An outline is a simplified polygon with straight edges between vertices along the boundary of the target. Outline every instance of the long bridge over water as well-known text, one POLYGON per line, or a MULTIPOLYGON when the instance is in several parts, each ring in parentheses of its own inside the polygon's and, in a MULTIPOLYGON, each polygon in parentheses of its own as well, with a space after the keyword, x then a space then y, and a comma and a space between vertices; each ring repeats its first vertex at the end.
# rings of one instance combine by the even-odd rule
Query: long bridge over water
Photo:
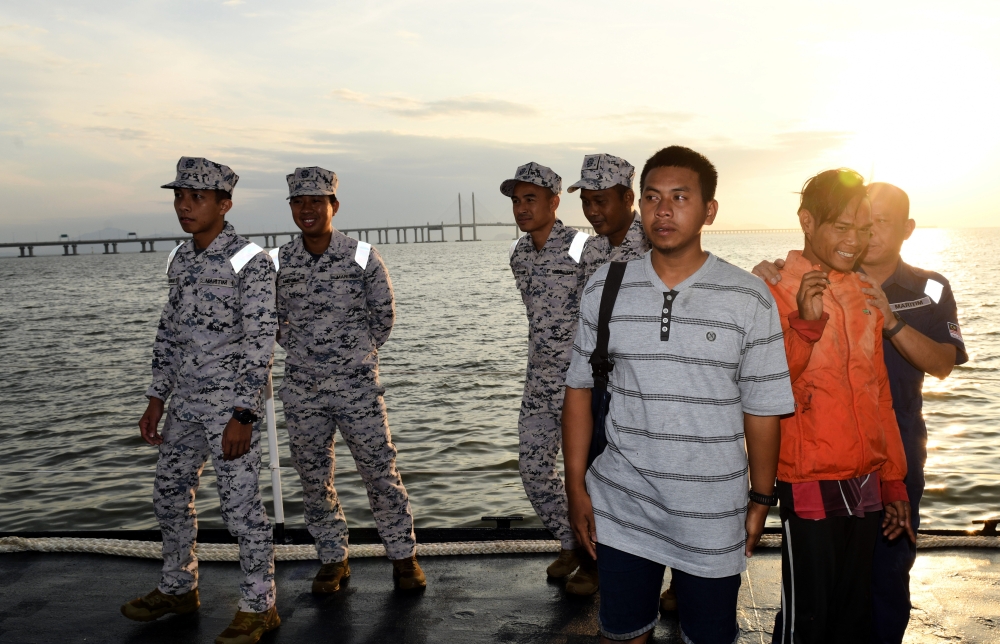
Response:
MULTIPOLYGON (((411 232, 413 243, 432 243, 445 242, 445 228, 458 228, 459 242, 470 241, 480 241, 477 230, 482 227, 498 227, 513 228, 516 237, 519 233, 513 223, 506 222, 441 224, 368 227, 337 230, 364 241, 380 244, 409 243, 411 232), (472 238, 466 238, 467 229, 471 229, 472 238)), ((156 242, 178 245, 187 239, 187 235, 140 237, 131 232, 127 237, 115 239, 80 239, 70 240, 67 236, 51 241, 16 242, 0 243, 0 248, 19 248, 21 257, 34 257, 34 248, 63 246, 64 256, 78 255, 78 246, 104 245, 104 254, 118 254, 118 245, 139 244, 142 252, 156 252, 156 242)), ((279 238, 287 236, 290 240, 301 234, 297 230, 286 232, 239 233, 246 238, 263 238, 265 247, 270 248, 279 246, 279 238)), ((706 228, 703 232, 707 234, 763 234, 789 232, 799 232, 799 229, 718 229, 706 228)), ((593 234, 593 228, 587 226, 571 226, 576 229, 593 234)))

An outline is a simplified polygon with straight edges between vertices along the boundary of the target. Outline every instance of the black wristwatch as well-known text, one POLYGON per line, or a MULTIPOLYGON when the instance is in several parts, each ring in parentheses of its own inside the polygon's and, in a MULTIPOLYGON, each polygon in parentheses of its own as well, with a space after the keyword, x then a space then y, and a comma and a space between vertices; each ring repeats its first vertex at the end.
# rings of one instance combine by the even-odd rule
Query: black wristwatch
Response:
POLYGON ((778 503, 778 497, 776 493, 769 496, 758 493, 751 489, 749 492, 749 500, 759 505, 772 506, 776 506, 778 503))
POLYGON ((893 312, 893 316, 897 323, 890 329, 883 326, 882 335, 884 339, 890 339, 905 327, 906 323, 897 312, 893 312))
POLYGON ((232 418, 233 418, 243 425, 250 425, 256 422, 259 418, 249 409, 244 409, 239 411, 235 410, 233 411, 232 418))

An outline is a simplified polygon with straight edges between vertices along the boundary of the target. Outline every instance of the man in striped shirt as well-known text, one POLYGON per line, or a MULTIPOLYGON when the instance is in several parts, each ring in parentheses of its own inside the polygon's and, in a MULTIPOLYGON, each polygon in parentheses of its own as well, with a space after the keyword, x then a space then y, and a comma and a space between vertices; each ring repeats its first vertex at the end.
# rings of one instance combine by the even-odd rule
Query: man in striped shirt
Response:
POLYGON ((737 638, 736 605, 741 573, 760 536, 773 494, 779 447, 779 416, 794 410, 778 311, 768 290, 758 279, 701 249, 701 229, 714 221, 719 204, 713 198, 718 176, 710 161, 693 150, 673 145, 649 158, 641 175, 640 211, 652 252, 628 263, 611 320, 608 351, 615 364, 608 387, 612 393, 606 428, 609 445, 588 470, 586 463, 592 430, 590 402, 593 379, 589 359, 595 349, 599 308, 609 265, 598 270, 585 289, 564 402, 563 429, 570 520, 578 541, 597 559, 601 584, 600 626, 603 641, 646 642, 657 621, 658 598, 666 565, 672 568, 684 641, 699 644, 730 644, 737 638))

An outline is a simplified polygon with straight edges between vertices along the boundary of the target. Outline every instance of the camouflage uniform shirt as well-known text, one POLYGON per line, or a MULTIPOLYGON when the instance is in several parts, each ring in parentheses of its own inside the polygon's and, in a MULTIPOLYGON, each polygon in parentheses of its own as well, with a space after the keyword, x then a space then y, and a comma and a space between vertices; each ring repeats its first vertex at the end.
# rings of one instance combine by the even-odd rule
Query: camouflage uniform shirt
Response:
POLYGON ((335 229, 329 247, 317 261, 306 249, 300 237, 282 246, 279 255, 279 271, 276 303, 280 328, 279 343, 287 352, 286 366, 292 371, 301 369, 317 377, 377 375, 378 361, 377 350, 389 337, 395 318, 393 291, 389 275, 380 255, 370 244, 353 239, 335 229))
POLYGON ((152 366, 153 380, 145 395, 166 400, 172 396, 171 408, 190 417, 213 417, 221 408, 238 407, 256 410, 260 407, 273 355, 277 323, 274 304, 275 292, 273 260, 237 233, 228 221, 223 230, 203 252, 196 254, 193 240, 186 241, 172 252, 167 271, 169 295, 160 320, 154 345, 152 366))
POLYGON ((612 246, 607 237, 602 235, 595 236, 588 238, 581 260, 587 280, 604 264, 614 261, 628 261, 640 258, 652 248, 645 234, 639 214, 633 210, 633 220, 622 243, 616 247, 612 246))
POLYGON ((585 235, 565 225, 557 219, 542 249, 536 251, 530 235, 521 236, 510 249, 510 264, 518 290, 526 307, 529 324, 529 349, 527 373, 521 412, 522 416, 546 412, 561 415, 564 392, 564 380, 569 364, 577 323, 580 299, 586 279, 580 259, 585 235))

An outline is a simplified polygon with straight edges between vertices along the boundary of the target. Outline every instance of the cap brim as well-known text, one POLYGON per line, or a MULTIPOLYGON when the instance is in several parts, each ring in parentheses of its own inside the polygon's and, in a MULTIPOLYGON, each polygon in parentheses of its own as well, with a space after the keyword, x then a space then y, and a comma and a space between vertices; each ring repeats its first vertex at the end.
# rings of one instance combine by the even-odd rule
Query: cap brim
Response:
POLYGON ((175 181, 161 186, 162 189, 167 189, 180 188, 196 190, 215 190, 220 188, 211 187, 206 185, 191 182, 179 181, 175 181))
POLYGON ((503 195, 512 198, 515 186, 519 183, 527 183, 548 190, 553 194, 557 195, 560 194, 552 188, 532 181, 521 179, 508 179, 503 182, 500 187, 500 190, 503 195))
POLYGON ((304 192, 292 194, 285 198, 289 200, 294 197, 307 196, 335 196, 337 192, 333 191, 319 191, 315 192, 311 191, 309 192, 304 192))
POLYGON ((580 180, 567 188, 567 192, 572 193, 580 189, 593 190, 604 190, 619 185, 625 185, 615 182, 609 183, 608 185, 601 187, 599 183, 588 181, 590 180, 580 180))
POLYGON ((500 191, 504 196, 508 197, 512 197, 514 188, 521 180, 517 179, 510 179, 503 181, 500 187, 500 191))

